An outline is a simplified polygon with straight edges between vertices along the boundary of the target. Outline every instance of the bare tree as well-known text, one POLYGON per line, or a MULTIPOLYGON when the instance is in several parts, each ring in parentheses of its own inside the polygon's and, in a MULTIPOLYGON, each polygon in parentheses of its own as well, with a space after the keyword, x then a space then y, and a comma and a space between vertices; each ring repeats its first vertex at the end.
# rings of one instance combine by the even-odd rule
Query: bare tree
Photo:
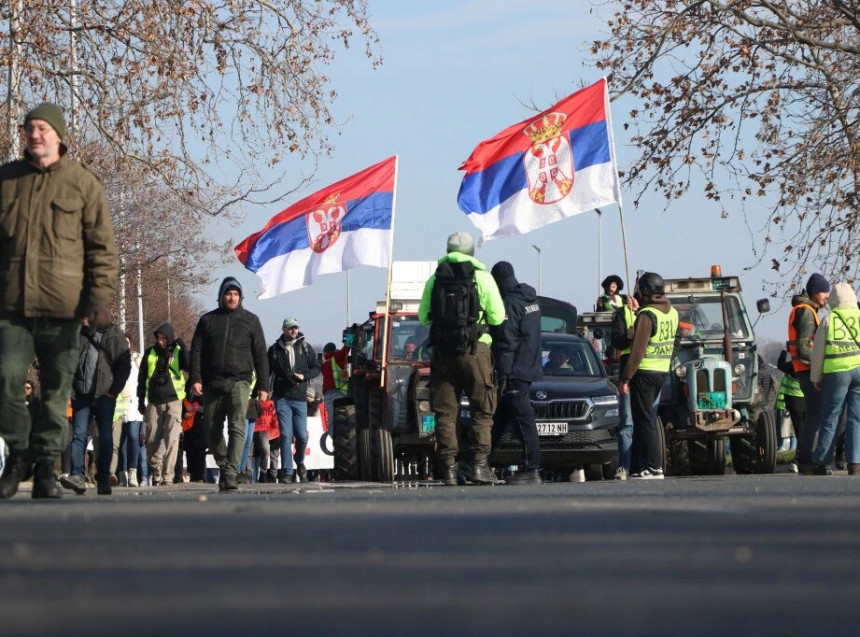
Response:
POLYGON ((626 94, 636 104, 622 121, 634 129, 633 141, 641 151, 625 176, 639 199, 648 189, 661 193, 669 203, 702 182, 706 196, 720 204, 723 215, 745 213, 753 235, 752 250, 759 261, 770 258, 772 268, 795 285, 808 269, 854 280, 857 276, 858 228, 860 173, 860 3, 853 0, 626 0, 622 3, 594 2, 613 11, 608 38, 593 42, 592 53, 599 67, 610 72, 614 99, 626 94), (761 202, 750 203, 761 197, 768 212, 760 214, 761 202))
POLYGON ((374 65, 381 61, 373 52, 377 39, 368 22, 366 0, 37 0, 0 3, 0 66, 9 71, 0 75, 0 85, 7 96, 0 139, 13 149, 22 105, 48 98, 69 108, 77 139, 97 139, 136 163, 139 170, 161 180, 183 203, 216 214, 235 203, 269 196, 278 179, 262 175, 291 154, 325 153, 330 150, 328 136, 333 120, 329 107, 336 94, 323 71, 340 49, 359 37, 374 65), (230 180, 212 173, 215 160, 230 180))

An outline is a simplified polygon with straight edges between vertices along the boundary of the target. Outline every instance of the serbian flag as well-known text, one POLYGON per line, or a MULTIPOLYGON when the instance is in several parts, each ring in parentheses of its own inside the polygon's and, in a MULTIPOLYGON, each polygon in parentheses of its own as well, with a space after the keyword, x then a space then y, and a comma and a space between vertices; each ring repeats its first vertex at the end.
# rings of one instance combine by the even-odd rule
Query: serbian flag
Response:
POLYGON ((392 239, 397 156, 396 155, 308 196, 274 216, 262 230, 247 237, 234 249, 239 261, 249 270, 256 273, 262 280, 263 290, 258 298, 270 298, 282 293, 310 285, 316 275, 341 272, 363 264, 388 268, 392 239))
POLYGON ((523 234, 556 221, 612 203, 622 203, 611 125, 607 83, 605 79, 574 93, 543 112, 502 131, 489 140, 481 142, 461 167, 465 172, 458 197, 458 204, 482 234, 482 240, 523 234))

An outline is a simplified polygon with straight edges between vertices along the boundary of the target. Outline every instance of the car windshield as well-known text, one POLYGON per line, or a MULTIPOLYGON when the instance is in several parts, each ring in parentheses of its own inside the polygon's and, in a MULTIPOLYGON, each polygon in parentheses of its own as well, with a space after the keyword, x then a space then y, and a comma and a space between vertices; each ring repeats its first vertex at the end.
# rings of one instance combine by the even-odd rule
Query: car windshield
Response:
MULTIPOLYGON (((721 300, 719 296, 692 296, 670 297, 672 304, 679 314, 679 320, 692 328, 681 325, 683 336, 688 339, 701 340, 721 339, 724 334, 724 321, 721 300)), ((728 329, 732 338, 739 339, 749 338, 749 334, 743 312, 738 298, 733 296, 726 296, 727 307, 728 329)))
POLYGON ((545 376, 575 376, 598 377, 603 375, 601 364, 589 343, 578 341, 559 341, 544 337, 542 341, 542 354, 543 372, 545 376))

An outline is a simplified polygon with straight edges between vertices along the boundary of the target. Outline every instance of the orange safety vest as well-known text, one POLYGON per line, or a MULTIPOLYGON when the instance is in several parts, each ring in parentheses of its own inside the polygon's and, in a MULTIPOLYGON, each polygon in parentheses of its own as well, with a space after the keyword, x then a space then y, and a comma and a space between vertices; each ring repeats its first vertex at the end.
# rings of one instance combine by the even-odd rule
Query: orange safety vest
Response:
POLYGON ((820 321, 817 310, 811 305, 805 303, 801 303, 793 307, 789 319, 788 331, 789 339, 787 343, 793 368, 795 372, 810 370, 810 365, 800 360, 797 347, 797 332, 794 326, 794 321, 797 311, 801 308, 808 308, 813 314, 816 326, 817 327, 820 321))

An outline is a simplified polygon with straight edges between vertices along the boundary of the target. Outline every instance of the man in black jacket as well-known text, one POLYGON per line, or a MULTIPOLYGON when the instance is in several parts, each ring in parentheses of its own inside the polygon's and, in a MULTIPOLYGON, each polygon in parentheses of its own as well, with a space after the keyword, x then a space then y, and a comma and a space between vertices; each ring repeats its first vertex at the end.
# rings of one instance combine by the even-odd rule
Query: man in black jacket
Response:
POLYGON ((539 438, 534 413, 529 394, 530 384, 543 378, 541 362, 541 314, 535 290, 530 286, 517 282, 512 264, 500 260, 491 270, 504 302, 506 317, 502 324, 492 328, 493 343, 492 348, 498 380, 500 399, 495 415, 492 431, 492 447, 496 448, 508 427, 512 425, 524 448, 524 462, 518 471, 507 480, 507 484, 540 484, 539 466, 540 462, 539 438))
POLYGON ((307 395, 308 381, 320 375, 320 364, 312 347, 306 343, 304 336, 299 330, 297 318, 286 318, 282 325, 283 334, 268 350, 268 362, 272 373, 273 383, 272 391, 280 429, 281 453, 281 468, 278 473, 278 482, 293 482, 293 458, 296 463, 296 476, 303 482, 307 482, 307 471, 303 461, 308 441, 307 418, 307 395), (295 454, 294 459, 291 453, 293 438, 295 438, 295 454))
POLYGON ((113 444, 113 427, 116 398, 122 391, 131 372, 131 356, 127 339, 118 326, 112 324, 100 329, 91 326, 86 317, 82 322, 79 361, 73 380, 74 397, 72 402, 73 414, 70 454, 70 474, 61 480, 62 486, 83 496, 87 488, 84 476, 88 428, 91 418, 95 419, 98 431, 97 464, 96 482, 98 495, 110 495, 112 491, 109 480, 114 449, 113 444))
POLYGON ((244 446, 246 428, 245 415, 251 392, 251 384, 256 373, 256 391, 260 400, 268 400, 269 370, 266 355, 265 337, 258 317, 241 306, 242 290, 240 283, 234 277, 227 277, 222 281, 219 291, 219 307, 201 317, 195 330, 191 348, 191 371, 189 379, 193 395, 204 396, 203 423, 209 442, 209 448, 220 470, 219 489, 224 492, 238 489, 237 472, 244 446), (225 418, 228 422, 228 443, 223 440, 223 425, 225 418))

